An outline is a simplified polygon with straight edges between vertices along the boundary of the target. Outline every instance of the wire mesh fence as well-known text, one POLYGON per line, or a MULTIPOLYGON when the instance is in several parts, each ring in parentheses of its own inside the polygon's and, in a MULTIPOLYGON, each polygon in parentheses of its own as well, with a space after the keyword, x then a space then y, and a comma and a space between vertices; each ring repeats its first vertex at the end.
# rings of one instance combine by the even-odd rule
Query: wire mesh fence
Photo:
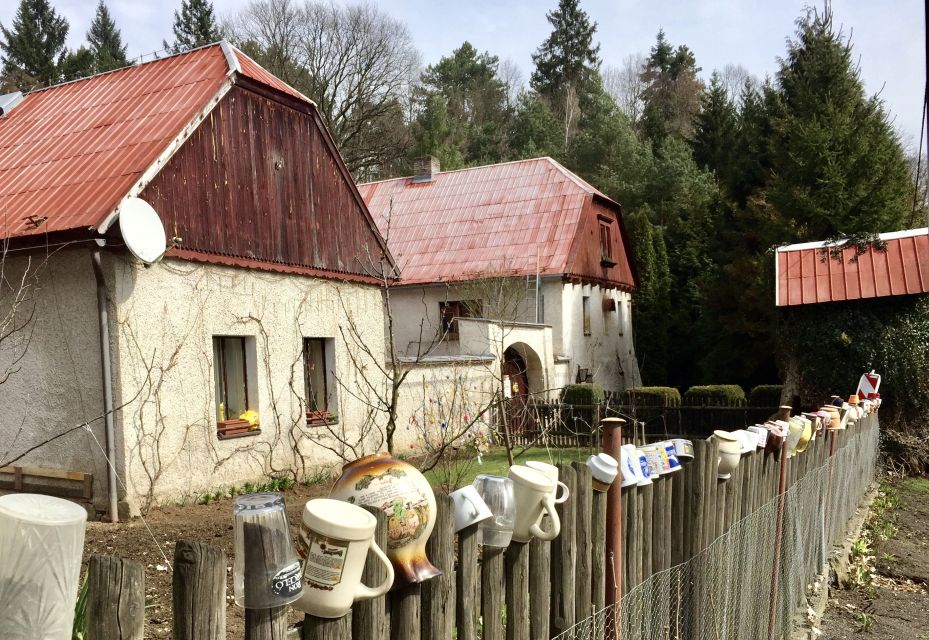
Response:
POLYGON ((789 468, 785 492, 769 500, 734 524, 688 561, 651 575, 623 595, 619 606, 608 606, 559 635, 554 640, 589 640, 619 637, 625 640, 709 640, 788 637, 805 605, 812 583, 825 572, 830 548, 843 536, 847 522, 854 513, 873 478, 878 453, 878 430, 875 426, 848 435, 837 450, 816 467, 804 469, 789 468))

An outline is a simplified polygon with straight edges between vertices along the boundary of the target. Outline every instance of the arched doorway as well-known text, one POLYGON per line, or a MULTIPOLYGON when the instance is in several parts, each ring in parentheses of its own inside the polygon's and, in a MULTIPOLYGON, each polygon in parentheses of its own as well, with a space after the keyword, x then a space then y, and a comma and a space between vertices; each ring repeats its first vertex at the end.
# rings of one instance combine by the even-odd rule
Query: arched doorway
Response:
POLYGON ((524 343, 515 343, 506 349, 503 355, 502 372, 504 388, 504 396, 508 398, 506 405, 506 414, 511 433, 518 434, 535 429, 536 423, 532 401, 533 395, 543 391, 544 379, 540 359, 533 349, 524 343))

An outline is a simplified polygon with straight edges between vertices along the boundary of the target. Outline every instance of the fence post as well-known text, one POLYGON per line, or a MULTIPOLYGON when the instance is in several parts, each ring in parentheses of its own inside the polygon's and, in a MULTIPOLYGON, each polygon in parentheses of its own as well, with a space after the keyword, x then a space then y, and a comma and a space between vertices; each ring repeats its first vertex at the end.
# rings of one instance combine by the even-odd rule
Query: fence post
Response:
POLYGON ((144 633, 145 594, 144 589, 144 568, 140 562, 108 556, 95 555, 91 558, 88 570, 87 640, 142 640, 144 633))
POLYGON ((222 548, 180 539, 175 546, 174 569, 172 580, 173 627, 175 640, 224 640, 226 636, 226 556, 222 548))
MULTIPOLYGON (((282 545, 290 545, 289 539, 269 527, 260 524, 246 522, 243 526, 245 556, 244 560, 246 601, 252 589, 261 589, 266 588, 264 581, 265 557, 281 557, 286 554, 281 550, 282 545)), ((287 629, 287 606, 264 609, 245 608, 245 640, 285 640, 287 629)))
MULTIPOLYGON (((479 524, 474 524, 460 531, 458 535, 458 567, 456 571, 456 602, 457 636, 458 640, 477 640, 477 625, 481 607, 479 550, 478 543, 479 524)), ((357 638, 366 638, 370 636, 355 634, 357 638)))
POLYGON ((483 627, 482 640, 504 640, 503 618, 505 585, 504 566, 504 549, 484 546, 482 556, 481 604, 483 627))
POLYGON ((561 525, 560 535, 552 542, 552 574, 553 588, 551 600, 551 631, 556 634, 564 632, 575 624, 576 618, 574 581, 576 560, 576 499, 575 494, 577 490, 576 475, 570 464, 558 464, 559 476, 572 494, 568 500, 556 506, 561 525))
POLYGON ((530 640, 529 599, 529 544, 513 541, 507 549, 505 554, 506 576, 506 640, 530 640))
MULTIPOLYGON (((618 605, 622 595, 622 579, 623 573, 622 556, 623 552, 622 527, 623 522, 621 481, 618 477, 610 486, 606 499, 606 537, 605 552, 606 580, 605 605, 618 605)), ((606 418, 601 423, 604 451, 618 461, 621 461, 622 432, 623 418, 606 418)), ((613 617, 618 620, 618 610, 613 617)))
POLYGON ((443 573, 423 584, 422 591, 424 613, 422 623, 422 636, 426 638, 452 638, 455 615, 455 546, 452 500, 447 494, 436 494, 437 510, 437 519, 432 534, 427 543, 427 555, 443 573))
POLYGON ((421 600, 422 584, 412 584, 391 593, 391 599, 390 634, 391 640, 419 640, 421 636, 421 600))
POLYGON ((783 525, 785 506, 785 495, 788 472, 787 444, 786 437, 780 452, 779 467, 778 502, 776 524, 775 543, 773 561, 768 632, 768 639, 773 640, 775 623, 777 615, 778 583, 780 568, 780 560, 783 532, 783 525))
POLYGON ((529 545, 529 578, 530 638, 549 638, 550 625, 551 579, 551 542, 533 538, 529 545))
POLYGON ((329 619, 308 615, 305 616, 302 631, 302 640, 352 640, 352 612, 340 618, 329 619))
POLYGON ((593 496, 591 481, 591 471, 585 462, 574 462, 573 466, 576 473, 576 493, 571 497, 576 499, 576 545, 577 549, 576 566, 575 600, 576 620, 580 621, 592 615, 591 608, 591 503, 593 496))
MULTIPOLYGON (((389 640, 389 630, 387 620, 387 612, 386 597, 382 596, 354 604, 351 618, 352 628, 352 637, 367 640, 389 640)), ((364 584, 369 585, 376 585, 381 583, 386 576, 386 570, 379 561, 374 561, 373 552, 369 552, 362 577, 364 584)), ((387 516, 380 508, 366 506, 365 509, 374 516, 377 521, 374 537, 374 542, 382 549, 386 549, 388 542, 387 516)))

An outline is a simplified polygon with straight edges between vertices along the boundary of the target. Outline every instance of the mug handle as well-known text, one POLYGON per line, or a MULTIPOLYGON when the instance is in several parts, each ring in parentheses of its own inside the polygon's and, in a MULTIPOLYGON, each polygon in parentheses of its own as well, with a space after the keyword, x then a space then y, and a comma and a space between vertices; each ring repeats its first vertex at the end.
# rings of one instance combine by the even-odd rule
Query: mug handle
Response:
POLYGON ((557 484, 562 490, 561 496, 555 499, 555 504, 561 504, 568 500, 570 496, 570 491, 566 484, 558 480, 557 484))
POLYGON ((549 494, 543 501, 543 507, 548 514, 552 523, 551 530, 547 532, 542 530, 540 526, 541 519, 530 527, 530 533, 537 538, 544 541, 552 540, 560 534, 560 521, 554 506, 554 501, 549 494))
POLYGON ((391 587, 394 581, 394 572, 393 565, 380 547, 372 539, 370 550, 373 551, 377 558, 387 570, 387 575, 384 581, 375 588, 371 588, 361 583, 357 587, 354 598, 356 602, 375 598, 384 595, 391 587))
POLYGON ((471 506, 472 508, 471 518, 477 518, 480 514, 480 507, 476 501, 469 495, 465 494, 464 497, 471 506))

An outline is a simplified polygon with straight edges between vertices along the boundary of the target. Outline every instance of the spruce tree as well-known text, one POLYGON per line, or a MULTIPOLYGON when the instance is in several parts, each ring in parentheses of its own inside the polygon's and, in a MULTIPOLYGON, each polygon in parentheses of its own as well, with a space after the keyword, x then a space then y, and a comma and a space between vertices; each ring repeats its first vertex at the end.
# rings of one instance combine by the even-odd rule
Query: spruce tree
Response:
POLYGON ((99 73, 127 66, 129 62, 126 56, 127 47, 122 43, 121 34, 103 0, 99 0, 94 19, 87 34, 87 39, 93 56, 95 71, 99 73))
POLYGON ((798 21, 796 39, 788 42, 788 50, 777 76, 780 101, 775 107, 772 159, 772 178, 767 195, 793 233, 786 231, 783 240, 815 240, 842 235, 863 237, 871 233, 899 229, 905 220, 909 181, 904 153, 881 102, 877 97, 867 97, 854 60, 851 43, 833 26, 832 15, 828 8, 823 13, 812 9, 798 21))
POLYGON ((8 82, 24 90, 38 84, 46 86, 58 82, 60 78, 60 65, 65 57, 65 42, 70 26, 64 17, 59 16, 47 0, 21 0, 10 29, 0 24, 2 36, 0 43, 0 58, 3 74, 8 82))
POLYGON ((177 53, 215 42, 221 39, 221 34, 215 19, 213 4, 210 0, 182 0, 180 10, 174 12, 174 21, 173 30, 175 38, 174 44, 170 45, 165 41, 164 46, 177 53))
POLYGON ((95 73, 95 67, 94 56, 91 50, 82 45, 77 50, 68 52, 64 57, 59 67, 60 79, 63 81, 71 81, 87 77, 95 73))
POLYGON ((711 77, 710 85, 702 100, 701 109, 696 119, 693 147, 694 159, 698 166, 704 169, 715 172, 721 181, 727 182, 731 173, 733 156, 735 150, 736 120, 735 109, 718 73, 714 71, 711 77))
POLYGON ((594 36, 597 26, 578 5, 578 0, 559 0, 558 9, 546 13, 547 21, 552 25, 553 31, 532 56, 535 67, 530 80, 531 87, 540 94, 549 97, 555 96, 567 86, 581 89, 597 72, 600 62, 598 55, 600 46, 594 43, 594 36))
POLYGON ((700 70, 693 54, 686 45, 680 45, 675 50, 667 40, 663 31, 659 30, 656 40, 640 76, 645 85, 643 96, 644 106, 640 124, 643 134, 657 146, 669 135, 688 140, 692 138, 695 118, 700 108, 703 86, 697 75, 700 70))

